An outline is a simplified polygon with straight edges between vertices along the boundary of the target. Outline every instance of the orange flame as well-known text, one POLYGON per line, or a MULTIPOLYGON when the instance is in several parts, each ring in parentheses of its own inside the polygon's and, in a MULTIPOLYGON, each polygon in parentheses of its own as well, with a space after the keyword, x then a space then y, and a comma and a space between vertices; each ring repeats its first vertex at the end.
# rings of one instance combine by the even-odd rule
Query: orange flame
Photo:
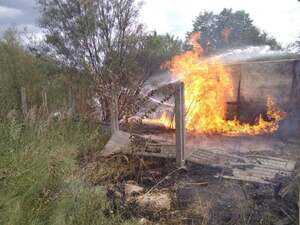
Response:
POLYGON ((160 126, 162 126, 168 128, 175 128, 175 124, 173 120, 172 122, 172 119, 168 116, 167 112, 163 112, 160 117, 161 118, 145 118, 141 121, 145 124, 160 126))
MULTIPOLYGON (((242 135, 240 134, 254 135, 264 133, 271 133, 277 130, 279 126, 279 122, 282 118, 282 114, 276 106, 269 96, 266 104, 268 109, 267 114, 268 120, 263 119, 261 115, 257 118, 257 122, 253 125, 246 123, 242 123, 236 119, 230 120, 225 119, 227 102, 227 98, 233 95, 233 84, 231 75, 225 69, 222 63, 215 61, 209 63, 202 58, 203 50, 199 43, 200 33, 194 33, 191 37, 191 43, 193 46, 193 50, 184 53, 180 55, 175 56, 171 61, 166 64, 175 78, 184 82, 185 88, 186 130, 195 133, 220 133, 230 135, 242 135)), ((149 119, 142 122, 162 125, 166 127, 174 127, 174 123, 165 113, 158 119, 149 119)))

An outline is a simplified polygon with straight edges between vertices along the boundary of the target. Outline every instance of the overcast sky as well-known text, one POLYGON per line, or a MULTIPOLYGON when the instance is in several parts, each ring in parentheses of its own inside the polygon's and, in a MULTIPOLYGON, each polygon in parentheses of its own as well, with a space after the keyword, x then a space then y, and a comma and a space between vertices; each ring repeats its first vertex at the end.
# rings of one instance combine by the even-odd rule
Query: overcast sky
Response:
POLYGON ((29 31, 38 32, 37 24, 38 12, 36 8, 35 1, 37 0, 0 0, 0 31, 6 30, 7 28, 12 26, 18 28, 22 29, 23 27, 27 27, 29 31))
MULTIPOLYGON (((286 44, 293 42, 300 34, 300 2, 297 0, 144 0, 145 3, 142 9, 142 20, 146 25, 148 30, 156 30, 160 33, 170 33, 183 39, 186 32, 192 30, 192 22, 199 13, 204 10, 211 11, 218 13, 224 8, 232 8, 235 10, 244 10, 249 13, 251 18, 254 20, 254 24, 274 37, 281 43, 286 44)), ((38 14, 35 3, 36 0, 0 0, 0 31, 6 29, 10 26, 21 28, 25 26, 31 31, 38 32, 37 23, 38 14)))

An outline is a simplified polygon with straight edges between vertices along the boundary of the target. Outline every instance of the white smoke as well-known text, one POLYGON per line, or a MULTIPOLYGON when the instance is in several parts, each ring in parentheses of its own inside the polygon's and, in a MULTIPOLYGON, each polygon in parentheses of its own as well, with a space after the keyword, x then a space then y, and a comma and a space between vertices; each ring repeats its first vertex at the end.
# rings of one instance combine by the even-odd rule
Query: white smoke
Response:
POLYGON ((292 49, 280 50, 271 50, 270 46, 250 46, 246 47, 229 50, 223 53, 214 56, 208 59, 208 60, 213 59, 217 59, 227 64, 235 63, 248 62, 246 61, 273 60, 292 58, 294 55, 295 57, 295 53, 292 49))

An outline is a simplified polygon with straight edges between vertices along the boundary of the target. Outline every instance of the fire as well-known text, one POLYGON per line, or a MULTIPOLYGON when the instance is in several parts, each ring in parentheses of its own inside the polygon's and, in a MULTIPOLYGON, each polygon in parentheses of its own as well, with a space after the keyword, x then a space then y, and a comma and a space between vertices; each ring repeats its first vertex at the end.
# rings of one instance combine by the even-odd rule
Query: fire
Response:
MULTIPOLYGON (((243 135, 241 134, 254 135, 264 133, 271 133, 276 131, 279 126, 279 122, 282 118, 282 114, 269 96, 267 103, 267 120, 260 115, 257 119, 255 124, 242 123, 236 119, 232 120, 225 120, 227 103, 226 99, 233 94, 233 84, 231 75, 224 67, 222 63, 216 60, 208 62, 203 59, 203 50, 198 41, 200 37, 200 33, 194 33, 191 37, 192 50, 176 56, 169 62, 166 65, 175 78, 181 80, 185 85, 185 95, 186 125, 187 130, 194 133, 203 133, 208 134, 217 133, 231 135, 243 135)), ((174 123, 165 112, 159 119, 149 119, 142 122, 162 125, 166 127, 174 127, 174 123)))
POLYGON ((174 128, 175 126, 174 120, 173 122, 168 115, 167 112, 163 112, 160 117, 161 118, 144 118, 142 121, 143 123, 151 125, 162 126, 168 128, 174 128))

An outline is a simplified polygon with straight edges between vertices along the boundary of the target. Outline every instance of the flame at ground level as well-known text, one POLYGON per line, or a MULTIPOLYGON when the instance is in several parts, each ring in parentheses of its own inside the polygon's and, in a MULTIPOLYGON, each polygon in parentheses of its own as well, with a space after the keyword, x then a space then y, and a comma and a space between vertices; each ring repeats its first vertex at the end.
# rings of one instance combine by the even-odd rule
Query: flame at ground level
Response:
POLYGON ((175 128, 175 123, 173 119, 174 118, 169 117, 167 113, 168 112, 163 112, 159 118, 146 118, 142 119, 142 122, 145 124, 160 126, 162 126, 168 128, 175 128))
MULTIPOLYGON (((233 96, 233 85, 232 78, 229 72, 225 70, 224 65, 220 62, 215 61, 209 63, 202 58, 202 49, 198 42, 200 35, 199 33, 194 33, 191 38, 191 43, 194 47, 193 49, 175 57, 169 62, 166 65, 175 78, 184 82, 185 86, 185 93, 186 129, 191 132, 207 134, 218 133, 230 135, 255 135, 265 133, 274 133, 279 127, 279 122, 282 118, 282 114, 269 96, 267 100, 267 120, 260 115, 257 119, 255 124, 242 123, 236 119, 230 120, 225 120, 227 101, 228 97, 233 96)), ((173 118, 170 118, 165 111, 160 118, 154 119, 144 119, 143 123, 161 125, 170 128, 175 127, 173 118)))

